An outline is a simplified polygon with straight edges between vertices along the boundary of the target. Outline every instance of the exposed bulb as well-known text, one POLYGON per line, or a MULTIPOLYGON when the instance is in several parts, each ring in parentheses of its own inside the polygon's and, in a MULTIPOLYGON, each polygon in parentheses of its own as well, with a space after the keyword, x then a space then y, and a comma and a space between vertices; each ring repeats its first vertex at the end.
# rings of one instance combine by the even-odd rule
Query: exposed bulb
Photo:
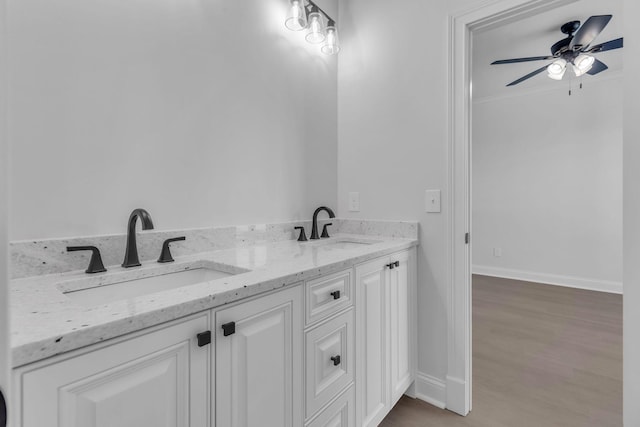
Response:
POLYGON ((301 31, 307 27, 307 18, 304 6, 304 0, 291 0, 291 7, 289 13, 285 22, 285 26, 290 30, 295 31, 301 31))
POLYGON ((321 51, 328 55, 332 55, 337 54, 340 50, 337 28, 331 22, 325 31, 326 35, 326 43, 322 46, 321 51))
POLYGON ((323 30, 322 17, 320 13, 316 11, 309 14, 309 31, 306 36, 306 40, 310 43, 316 44, 321 43, 325 40, 325 35, 323 30))

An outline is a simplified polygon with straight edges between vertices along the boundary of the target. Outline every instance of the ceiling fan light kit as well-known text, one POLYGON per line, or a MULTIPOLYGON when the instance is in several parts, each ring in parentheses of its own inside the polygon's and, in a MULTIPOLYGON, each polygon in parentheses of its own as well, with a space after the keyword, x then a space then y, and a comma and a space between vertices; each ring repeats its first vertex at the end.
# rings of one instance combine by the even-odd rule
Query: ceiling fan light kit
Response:
POLYGON ((555 80, 562 80, 566 70, 567 61, 561 58, 553 62, 547 67, 548 77, 555 80))
POLYGON ((514 86, 539 74, 546 69, 548 77, 554 80, 562 80, 566 72, 567 66, 570 64, 575 76, 580 77, 586 74, 595 75, 608 69, 607 65, 595 58, 593 54, 616 49, 623 48, 623 37, 594 46, 590 46, 608 24, 613 15, 596 15, 589 18, 583 25, 578 21, 571 21, 561 26, 561 31, 568 36, 554 44, 551 48, 551 56, 528 57, 494 61, 492 65, 549 60, 554 61, 547 66, 540 68, 521 78, 508 84, 507 86, 514 86))
POLYGON ((585 54, 579 54, 574 61, 574 71, 577 77, 579 77, 591 70, 595 61, 595 59, 593 56, 585 54))

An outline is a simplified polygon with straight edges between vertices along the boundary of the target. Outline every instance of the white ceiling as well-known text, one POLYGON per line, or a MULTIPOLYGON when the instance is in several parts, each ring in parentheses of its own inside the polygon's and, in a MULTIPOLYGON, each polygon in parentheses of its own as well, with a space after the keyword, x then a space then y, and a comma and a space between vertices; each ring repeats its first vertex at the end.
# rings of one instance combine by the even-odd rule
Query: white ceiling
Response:
MULTIPOLYGON (((584 22, 592 15, 610 14, 614 16, 609 24, 595 41, 596 44, 623 37, 623 23, 622 0, 581 0, 574 3, 492 29, 474 34, 473 45, 473 96, 475 100, 489 97, 507 95, 523 90, 559 88, 557 90, 569 90, 569 77, 573 78, 574 82, 578 80, 569 69, 562 81, 555 81, 547 77, 545 72, 513 87, 504 87, 509 83, 551 62, 545 61, 499 65, 489 65, 496 60, 523 57, 550 55, 550 47, 556 42, 566 37, 560 30, 561 25, 569 21, 578 20, 584 22)), ((606 78, 622 71, 622 50, 614 50, 597 54, 597 58, 609 66, 609 70, 600 73, 597 77, 585 75, 583 81, 586 87, 590 79, 606 78)))

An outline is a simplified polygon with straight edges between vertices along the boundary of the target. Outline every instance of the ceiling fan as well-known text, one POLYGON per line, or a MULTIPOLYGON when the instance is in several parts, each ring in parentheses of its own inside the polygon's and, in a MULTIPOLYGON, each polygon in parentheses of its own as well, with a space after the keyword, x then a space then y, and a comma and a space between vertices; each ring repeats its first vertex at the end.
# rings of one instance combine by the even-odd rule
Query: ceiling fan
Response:
POLYGON ((595 75, 608 69, 607 65, 595 58, 593 54, 616 49, 623 48, 623 37, 593 46, 591 44, 608 24, 613 15, 596 15, 589 18, 581 27, 581 21, 573 21, 563 24, 560 31, 568 36, 554 44, 551 48, 551 56, 528 57, 494 61, 491 65, 506 64, 548 60, 555 60, 550 64, 546 65, 508 84, 507 86, 514 86, 539 74, 546 70, 550 78, 556 80, 562 80, 568 66, 571 65, 574 73, 578 77, 585 74, 595 75))

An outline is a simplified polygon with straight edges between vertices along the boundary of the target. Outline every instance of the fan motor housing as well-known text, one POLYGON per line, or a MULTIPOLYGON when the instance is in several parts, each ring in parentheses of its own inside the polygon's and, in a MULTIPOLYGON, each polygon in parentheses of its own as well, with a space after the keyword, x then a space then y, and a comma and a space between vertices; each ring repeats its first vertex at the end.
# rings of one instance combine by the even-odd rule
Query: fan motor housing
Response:
POLYGON ((573 37, 568 37, 555 43, 551 48, 551 52, 552 56, 557 57, 561 56, 564 53, 570 51, 569 46, 573 37))
POLYGON ((581 25, 581 21, 571 21, 562 25, 560 29, 562 33, 567 34, 567 38, 561 40, 554 44, 551 48, 551 52, 554 57, 559 57, 566 53, 570 51, 569 47, 575 33, 577 32, 581 25))
POLYGON ((561 26, 561 32, 568 35, 570 37, 571 37, 577 32, 580 27, 581 23, 580 21, 570 21, 561 26))

